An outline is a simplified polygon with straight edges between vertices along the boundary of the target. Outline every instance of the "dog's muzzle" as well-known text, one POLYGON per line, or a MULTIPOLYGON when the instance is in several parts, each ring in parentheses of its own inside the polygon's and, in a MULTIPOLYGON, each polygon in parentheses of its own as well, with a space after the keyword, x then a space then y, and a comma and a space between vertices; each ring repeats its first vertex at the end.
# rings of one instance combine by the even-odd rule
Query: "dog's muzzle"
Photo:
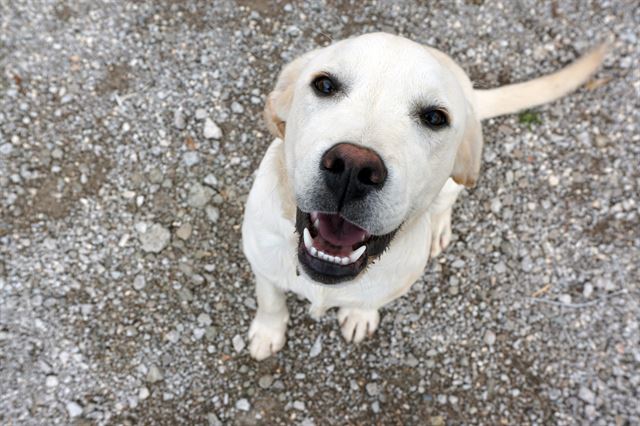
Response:
POLYGON ((388 234, 380 236, 372 235, 365 230, 349 222, 337 213, 322 213, 316 212, 306 213, 298 209, 296 220, 296 231, 300 234, 298 248, 298 260, 304 271, 314 281, 325 284, 335 284, 355 279, 367 266, 381 255, 388 246, 398 229, 388 234))

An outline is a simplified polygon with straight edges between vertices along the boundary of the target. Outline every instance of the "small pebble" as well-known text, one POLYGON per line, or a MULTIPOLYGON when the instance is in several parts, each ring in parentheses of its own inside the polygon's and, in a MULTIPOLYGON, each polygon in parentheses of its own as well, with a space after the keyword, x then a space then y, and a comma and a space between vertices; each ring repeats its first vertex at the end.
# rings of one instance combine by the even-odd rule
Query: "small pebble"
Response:
POLYGON ((234 101, 231 105, 231 109, 233 113, 238 114, 242 114, 244 111, 244 107, 239 103, 234 101))
POLYGON ((209 315, 205 313, 201 313, 197 318, 197 322, 201 325, 206 327, 212 324, 212 320, 210 316, 209 315))
POLYGON ((218 183, 218 181, 216 177, 212 174, 207 174, 209 175, 205 176, 204 181, 205 184, 211 187, 217 187, 218 183))
POLYGON ((13 150, 13 145, 9 143, 5 143, 1 145, 0 146, 0 154, 3 155, 10 155, 13 150))
POLYGON ((222 131, 212 119, 208 118, 205 121, 203 128, 203 136, 207 139, 220 139, 222 136, 222 131))
POLYGON ((321 353, 322 347, 322 336, 320 335, 319 334, 315 341, 310 350, 309 355, 312 359, 313 358, 317 356, 321 353))
POLYGON ((213 190, 198 183, 195 182, 191 184, 188 195, 187 202, 188 205, 195 208, 200 208, 205 206, 211 198, 213 194, 213 190))
POLYGON ((250 407, 250 404, 248 400, 243 398, 237 401, 235 405, 236 409, 243 411, 249 411, 250 407))
POLYGON ((54 388, 58 386, 59 382, 58 377, 54 375, 50 375, 46 377, 46 386, 50 388, 54 388))
POLYGON ((187 167, 191 167, 199 163, 200 159, 198 152, 194 151, 186 151, 183 156, 183 160, 185 164, 187 167))
POLYGON ((192 233, 192 225, 188 223, 183 223, 176 231, 176 236, 181 239, 184 240, 188 240, 192 233))
POLYGON ((180 130, 184 129, 186 127, 186 123, 184 115, 181 109, 176 109, 174 112, 174 127, 175 127, 180 130))
POLYGON ((232 339, 232 343, 234 350, 238 353, 242 352, 245 347, 245 343, 241 335, 235 335, 232 339))
POLYGON ((138 397, 140 400, 144 400, 149 397, 150 393, 149 389, 147 387, 144 387, 140 388, 138 393, 138 397))
POLYGON ((165 228, 161 225, 156 223, 139 236, 143 251, 147 252, 158 253, 162 251, 168 244, 171 238, 171 234, 169 230, 165 228))
POLYGON ((265 375, 259 378, 258 385, 263 389, 268 389, 272 385, 274 378, 270 375, 265 375))
POLYGON ((148 374, 147 372, 146 380, 150 383, 155 383, 164 379, 161 371, 160 370, 156 365, 152 365, 149 369, 148 374))
POLYGON ((215 223, 217 222, 220 216, 219 209, 216 207, 211 206, 207 206, 205 209, 206 215, 210 222, 215 223))
POLYGON ((365 388, 368 395, 373 397, 374 396, 378 395, 379 390, 378 389, 378 385, 375 383, 368 383, 365 388))
POLYGON ((139 291, 143 289, 145 287, 146 283, 145 277, 142 275, 137 275, 134 279, 133 285, 134 289, 139 291))
POLYGON ((572 303, 572 299, 571 295, 567 294, 561 294, 558 298, 559 301, 564 304, 568 304, 567 305, 572 303))
POLYGON ((496 339, 496 335, 491 330, 487 330, 484 336, 484 341, 487 345, 491 346, 495 343, 496 339))
POLYGON ((596 398, 594 393, 588 388, 584 386, 581 386, 579 390, 578 397, 582 400, 588 404, 594 404, 596 398))
POLYGON ((195 118, 198 120, 202 120, 206 118, 207 116, 207 112, 206 110, 202 108, 198 108, 195 112, 195 118))
POLYGON ((220 420, 215 413, 208 413, 207 416, 207 421, 209 426, 222 426, 223 424, 220 420))
POLYGON ((500 199, 496 198, 494 198, 491 202, 490 208, 493 213, 496 214, 500 213, 500 212, 502 205, 500 199))
POLYGON ((81 415, 83 411, 83 409, 80 405, 75 402, 67 402, 66 407, 67 411, 70 417, 73 417, 71 418, 77 417, 81 415))

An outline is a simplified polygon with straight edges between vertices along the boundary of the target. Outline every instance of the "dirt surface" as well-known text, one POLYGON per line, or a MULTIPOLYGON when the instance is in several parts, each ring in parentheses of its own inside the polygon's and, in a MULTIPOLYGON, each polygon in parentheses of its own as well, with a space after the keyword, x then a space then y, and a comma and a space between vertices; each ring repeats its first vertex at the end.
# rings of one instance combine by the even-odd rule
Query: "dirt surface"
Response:
POLYGON ((0 1, 0 424, 303 424, 575 424, 640 425, 640 293, 639 289, 640 85, 640 9, 632 1, 549 1, 335 2, 167 1, 120 2, 73 1, 0 1), (486 121, 483 173, 478 187, 462 196, 454 212, 454 242, 428 269, 408 294, 385 308, 377 335, 357 347, 342 341, 333 311, 317 323, 306 314, 307 302, 290 297, 291 324, 284 350, 261 364, 248 357, 246 334, 256 306, 250 269, 239 248, 243 207, 255 170, 271 139, 260 117, 264 101, 282 65, 303 52, 349 36, 380 30, 402 35, 449 52, 471 75, 477 88, 524 80, 559 68, 607 37, 615 40, 605 64, 589 84, 564 99, 531 112, 486 121))

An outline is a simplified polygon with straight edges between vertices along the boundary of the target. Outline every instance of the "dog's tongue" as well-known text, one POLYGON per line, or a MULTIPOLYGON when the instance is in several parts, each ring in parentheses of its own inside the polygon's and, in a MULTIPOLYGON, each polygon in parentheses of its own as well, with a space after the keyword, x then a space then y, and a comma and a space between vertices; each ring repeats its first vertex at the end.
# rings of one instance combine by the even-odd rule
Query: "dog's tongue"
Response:
POLYGON ((334 214, 318 213, 318 221, 319 219, 318 231, 321 237, 328 242, 337 246, 351 246, 364 240, 368 235, 366 231, 359 227, 347 221, 338 214, 334 214))

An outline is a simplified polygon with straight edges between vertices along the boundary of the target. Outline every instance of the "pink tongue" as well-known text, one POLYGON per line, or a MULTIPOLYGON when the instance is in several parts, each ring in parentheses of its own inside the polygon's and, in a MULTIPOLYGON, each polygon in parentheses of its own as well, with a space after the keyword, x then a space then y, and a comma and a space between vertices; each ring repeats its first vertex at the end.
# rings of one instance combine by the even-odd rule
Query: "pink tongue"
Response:
POLYGON ((336 246, 351 246, 362 241, 367 236, 367 232, 361 228, 347 221, 337 214, 333 214, 319 213, 318 216, 319 221, 318 232, 323 239, 336 246))

